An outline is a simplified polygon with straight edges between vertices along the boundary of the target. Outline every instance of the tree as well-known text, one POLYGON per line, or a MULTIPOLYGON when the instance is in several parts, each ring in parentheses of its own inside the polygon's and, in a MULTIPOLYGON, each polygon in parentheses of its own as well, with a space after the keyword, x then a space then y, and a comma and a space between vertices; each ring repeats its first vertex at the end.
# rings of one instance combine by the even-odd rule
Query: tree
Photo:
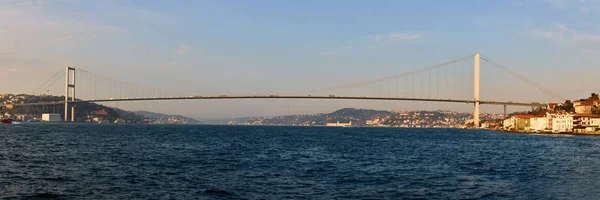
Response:
POLYGON ((600 115, 600 108, 597 106, 595 104, 592 108, 592 114, 599 115, 600 115))
POLYGON ((575 110, 573 104, 570 100, 566 100, 564 104, 565 105, 559 106, 557 106, 555 110, 558 111, 574 112, 575 110))
POLYGON ((591 95, 589 99, 589 100, 596 101, 600 100, 600 98, 598 94, 596 93, 591 93, 591 95))
POLYGON ((540 108, 535 108, 534 110, 527 112, 527 114, 538 115, 538 116, 540 115, 544 115, 549 111, 545 108, 539 107, 540 108))

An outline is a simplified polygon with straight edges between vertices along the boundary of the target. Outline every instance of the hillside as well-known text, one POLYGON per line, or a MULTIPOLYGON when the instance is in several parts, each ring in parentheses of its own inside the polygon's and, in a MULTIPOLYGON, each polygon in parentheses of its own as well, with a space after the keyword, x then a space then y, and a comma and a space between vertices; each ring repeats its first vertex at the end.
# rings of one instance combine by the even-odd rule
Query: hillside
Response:
MULTIPOLYGON (((269 117, 264 117, 254 120, 249 120, 242 124, 251 125, 280 125, 303 126, 322 126, 328 123, 333 123, 337 122, 344 123, 352 122, 352 126, 375 126, 398 127, 418 127, 452 128, 463 127, 468 120, 472 119, 472 114, 468 113, 463 113, 451 111, 387 111, 363 109, 345 108, 329 113, 324 113, 309 115, 293 115, 269 117)), ((482 119, 491 120, 499 120, 505 116, 496 114, 482 113, 481 115, 482 119)))
POLYGON ((262 117, 256 120, 249 120, 246 122, 250 124, 273 125, 323 125, 327 123, 335 122, 339 121, 344 123, 351 122, 356 125, 365 125, 366 120, 390 115, 391 113, 388 111, 383 111, 363 109, 348 108, 344 108, 330 113, 324 113, 309 115, 294 115, 271 117, 262 117))
MULTIPOLYGON (((101 123, 145 123, 145 121, 149 123, 155 123, 176 124, 180 123, 199 124, 200 122, 191 118, 175 115, 169 115, 144 111, 133 112, 100 104, 94 103, 78 103, 76 109, 76 122, 101 123)), ((64 116, 64 104, 58 104, 56 105, 17 107, 3 110, 8 114, 14 116, 16 120, 40 120, 42 113, 55 113, 64 116)), ((57 96, 41 95, 11 94, 0 94, 0 102, 3 106, 10 105, 44 102, 50 102, 63 101, 64 97, 57 96)))
POLYGON ((188 124, 199 124, 203 123, 199 121, 192 118, 187 117, 179 115, 171 115, 159 113, 152 112, 146 111, 135 111, 132 113, 146 117, 157 119, 164 118, 164 119, 173 118, 182 119, 186 121, 187 121, 188 124))

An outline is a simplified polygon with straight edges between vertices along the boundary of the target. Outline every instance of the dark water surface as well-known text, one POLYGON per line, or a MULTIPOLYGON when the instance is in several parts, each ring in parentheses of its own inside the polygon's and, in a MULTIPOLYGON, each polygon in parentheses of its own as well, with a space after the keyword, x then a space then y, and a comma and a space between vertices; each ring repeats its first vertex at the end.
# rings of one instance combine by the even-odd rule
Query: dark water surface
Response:
POLYGON ((487 131, 440 129, 333 128, 319 127, 269 127, 120 125, 26 124, 22 125, 0 126, 0 198, 117 199, 342 199, 393 199, 402 198, 447 199, 497 198, 546 199, 551 198, 600 199, 600 137, 527 135, 511 134, 487 131))

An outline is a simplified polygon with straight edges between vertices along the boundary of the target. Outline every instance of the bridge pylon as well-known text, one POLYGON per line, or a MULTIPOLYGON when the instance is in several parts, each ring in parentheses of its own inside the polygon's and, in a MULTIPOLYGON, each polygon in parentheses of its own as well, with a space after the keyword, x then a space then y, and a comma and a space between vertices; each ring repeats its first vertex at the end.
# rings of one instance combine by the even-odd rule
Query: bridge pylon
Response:
MULTIPOLYGON (((71 97, 71 101, 75 101, 75 67, 66 66, 65 87, 65 98, 64 105, 65 109, 64 116, 64 121, 66 122, 70 121, 68 119, 69 108, 68 103, 69 99, 69 95, 71 97)), ((75 105, 72 105, 71 110, 71 121, 74 122, 75 120, 75 105)))
POLYGON ((477 128, 479 127, 480 123, 479 115, 480 111, 480 53, 476 53, 474 56, 474 106, 474 110, 473 114, 474 118, 474 127, 477 128))

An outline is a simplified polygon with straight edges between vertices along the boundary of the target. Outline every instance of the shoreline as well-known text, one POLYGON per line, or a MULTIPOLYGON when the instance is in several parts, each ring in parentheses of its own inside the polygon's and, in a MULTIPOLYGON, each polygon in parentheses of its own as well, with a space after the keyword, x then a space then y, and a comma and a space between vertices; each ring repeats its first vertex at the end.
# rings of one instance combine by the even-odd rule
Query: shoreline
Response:
POLYGON ((507 133, 520 134, 529 134, 534 135, 532 134, 539 135, 585 135, 600 136, 600 132, 581 132, 577 133, 573 132, 560 132, 562 133, 544 132, 540 133, 534 132, 527 132, 511 131, 499 130, 499 131, 507 133))

